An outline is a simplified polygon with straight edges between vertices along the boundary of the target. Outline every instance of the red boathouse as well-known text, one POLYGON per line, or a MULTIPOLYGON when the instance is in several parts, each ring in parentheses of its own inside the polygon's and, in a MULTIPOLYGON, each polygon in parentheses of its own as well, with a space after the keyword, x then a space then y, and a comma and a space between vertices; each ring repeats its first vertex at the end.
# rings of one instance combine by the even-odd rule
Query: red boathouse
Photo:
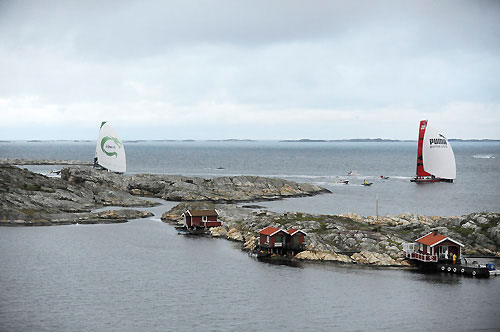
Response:
POLYGON ((281 229, 269 226, 265 228, 259 232, 260 238, 259 244, 261 247, 274 248, 281 248, 285 246, 287 236, 289 235, 287 232, 281 229))
POLYGON ((307 236, 307 235, 304 231, 297 229, 292 228, 287 231, 289 235, 289 240, 290 246, 299 248, 298 247, 302 246, 305 240, 305 236, 307 236))
POLYGON ((188 229, 205 228, 221 226, 222 222, 218 220, 218 214, 217 210, 214 209, 210 210, 188 210, 181 215, 184 221, 184 227, 188 229))
POLYGON ((463 244, 459 243, 459 242, 441 234, 436 231, 434 231, 417 239, 416 239, 414 243, 405 243, 403 246, 404 256, 410 259, 422 262, 432 262, 436 263, 439 262, 444 263, 453 261, 453 256, 456 255, 456 261, 460 262, 463 244))
POLYGON ((272 254, 287 255, 294 255, 303 250, 305 237, 307 235, 304 231, 292 228, 287 231, 279 228, 269 226, 263 229, 259 233, 260 237, 259 238, 258 248, 263 256, 272 254))

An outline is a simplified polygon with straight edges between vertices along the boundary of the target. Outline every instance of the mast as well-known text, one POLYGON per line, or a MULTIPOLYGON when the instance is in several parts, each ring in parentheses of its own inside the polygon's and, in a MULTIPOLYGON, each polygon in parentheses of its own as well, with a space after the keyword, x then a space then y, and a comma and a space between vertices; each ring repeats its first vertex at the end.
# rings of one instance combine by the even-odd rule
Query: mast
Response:
POLYGON ((377 230, 377 252, 379 252, 379 221, 378 204, 378 194, 376 194, 376 214, 377 230))
POLYGON ((417 155, 417 159, 416 176, 419 177, 430 176, 432 175, 424 170, 423 157, 423 149, 425 132, 427 127, 427 120, 421 120, 420 122, 419 131, 418 144, 417 155))

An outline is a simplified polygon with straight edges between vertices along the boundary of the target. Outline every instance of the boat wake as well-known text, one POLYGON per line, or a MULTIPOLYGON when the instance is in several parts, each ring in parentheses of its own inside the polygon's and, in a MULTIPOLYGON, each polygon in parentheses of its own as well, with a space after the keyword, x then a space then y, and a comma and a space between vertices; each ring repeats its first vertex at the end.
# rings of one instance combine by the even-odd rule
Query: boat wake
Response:
POLYGON ((408 180, 413 178, 414 177, 404 176, 391 176, 389 177, 393 179, 404 180, 408 180))
POLYGON ((473 158, 480 159, 493 159, 496 157, 492 154, 477 154, 473 156, 473 158))

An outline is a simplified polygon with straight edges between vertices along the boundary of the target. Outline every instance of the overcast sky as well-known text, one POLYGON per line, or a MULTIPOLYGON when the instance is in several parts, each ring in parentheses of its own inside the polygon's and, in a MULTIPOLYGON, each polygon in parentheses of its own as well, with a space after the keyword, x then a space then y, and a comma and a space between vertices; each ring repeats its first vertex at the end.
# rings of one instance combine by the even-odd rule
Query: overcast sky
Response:
POLYGON ((427 119, 451 138, 483 138, 500 139, 500 1, 213 1, 0 1, 0 139, 96 139, 100 121, 108 120, 123 139, 299 139, 384 138, 417 139, 419 119, 427 119))

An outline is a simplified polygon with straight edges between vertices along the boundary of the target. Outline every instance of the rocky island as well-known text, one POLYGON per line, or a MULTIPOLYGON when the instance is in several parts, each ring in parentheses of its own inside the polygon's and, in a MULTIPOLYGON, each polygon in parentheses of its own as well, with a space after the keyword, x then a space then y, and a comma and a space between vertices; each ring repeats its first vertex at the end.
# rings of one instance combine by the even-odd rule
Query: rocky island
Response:
POLYGON ((377 221, 375 217, 364 217, 356 214, 334 215, 318 215, 295 212, 289 213, 277 213, 261 209, 257 206, 246 207, 233 204, 181 203, 162 215, 162 221, 178 224, 182 223, 180 216, 187 209, 217 209, 225 225, 210 229, 210 235, 214 237, 222 237, 242 243, 242 248, 246 250, 254 250, 259 230, 269 226, 286 229, 295 227, 307 232, 306 243, 306 250, 298 254, 294 259, 386 266, 407 266, 408 264, 402 257, 402 243, 412 242, 417 238, 435 229, 465 244, 465 255, 500 256, 500 213, 478 213, 455 217, 431 217, 419 215, 405 214, 394 216, 379 217, 379 242, 377 247, 377 221))
POLYGON ((104 186, 100 187, 94 187, 65 181, 59 178, 52 178, 7 164, 0 164, 0 225, 8 226, 55 225, 82 223, 99 223, 124 222, 128 220, 153 215, 147 212, 135 210, 128 210, 110 211, 92 214, 92 210, 106 206, 140 207, 157 205, 158 203, 135 197, 127 192, 119 190, 112 190, 104 186))
POLYGON ((211 179, 173 175, 162 175, 142 174, 127 176, 98 170, 88 166, 73 166, 61 169, 61 178, 48 177, 4 163, 0 165, 0 225, 53 225, 77 223, 118 222, 148 216, 148 212, 133 210, 118 210, 113 213, 91 213, 92 210, 108 206, 133 207, 146 207, 160 204, 137 196, 146 196, 178 201, 207 201, 223 203, 271 200, 289 197, 308 196, 330 192, 321 187, 278 179, 253 176, 220 177, 211 179))
POLYGON ((317 186, 278 179, 253 176, 229 176, 209 178, 149 174, 123 175, 97 170, 88 166, 69 166, 61 170, 61 178, 49 177, 0 162, 0 226, 26 226, 57 225, 81 223, 116 223, 151 216, 150 212, 135 209, 111 208, 116 206, 129 208, 154 206, 160 203, 143 196, 181 202, 177 206, 163 214, 162 220, 176 224, 181 222, 180 215, 187 209, 217 209, 225 225, 210 229, 212 237, 221 237, 240 242, 246 251, 255 248, 258 231, 268 226, 283 228, 297 227, 306 232, 306 250, 296 255, 293 259, 388 266, 403 266, 408 264, 402 258, 401 251, 403 242, 412 242, 417 238, 435 229, 465 244, 465 253, 471 255, 500 256, 500 215, 496 213, 478 213, 455 217, 432 217, 408 214, 380 217, 379 222, 379 242, 377 246, 377 220, 373 217, 364 217, 356 214, 334 215, 318 215, 295 212, 289 213, 277 213, 265 210, 260 205, 244 203, 330 193, 327 189, 317 186), (110 207, 110 210, 95 212, 102 207, 110 207))
POLYGON ((148 174, 142 174, 127 176, 101 171, 88 167, 75 166, 62 169, 61 178, 69 183, 82 184, 87 187, 96 188, 105 187, 127 192, 133 195, 155 197, 171 201, 208 201, 218 203, 228 203, 273 200, 294 197, 311 196, 331 192, 327 189, 306 183, 298 183, 281 179, 256 176, 224 176, 211 178, 189 177, 178 175, 148 174))

